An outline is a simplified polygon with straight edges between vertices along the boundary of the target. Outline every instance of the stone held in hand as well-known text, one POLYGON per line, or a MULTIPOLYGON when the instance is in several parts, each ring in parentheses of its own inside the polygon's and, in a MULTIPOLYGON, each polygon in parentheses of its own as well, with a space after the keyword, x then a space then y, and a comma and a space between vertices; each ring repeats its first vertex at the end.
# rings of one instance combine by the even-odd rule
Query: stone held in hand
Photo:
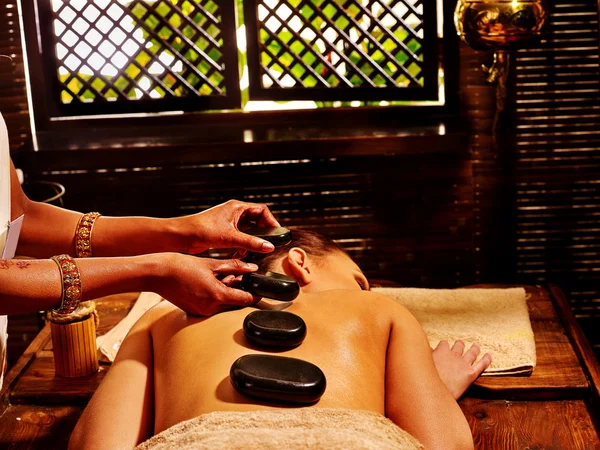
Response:
POLYGON ((292 301, 300 294, 300 287, 297 280, 285 275, 269 271, 265 273, 252 272, 244 274, 242 278, 242 289, 256 296, 282 301, 292 301))
POLYGON ((244 230, 244 233, 254 236, 258 237, 271 243, 276 247, 287 245, 292 239, 292 232, 288 228, 282 227, 257 227, 244 230))

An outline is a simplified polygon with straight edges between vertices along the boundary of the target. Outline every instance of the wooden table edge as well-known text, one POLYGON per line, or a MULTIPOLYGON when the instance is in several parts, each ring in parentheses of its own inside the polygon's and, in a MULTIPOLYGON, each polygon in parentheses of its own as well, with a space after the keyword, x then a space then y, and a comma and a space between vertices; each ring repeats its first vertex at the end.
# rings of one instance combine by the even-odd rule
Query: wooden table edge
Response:
POLYGON ((529 401, 548 401, 571 400, 575 401, 580 400, 585 400, 589 398, 589 386, 550 387, 545 386, 533 387, 510 387, 484 386, 473 383, 467 390, 465 394, 466 396, 483 400, 529 401))
POLYGON ((559 286, 549 283, 547 289, 550 294, 550 298, 566 331, 570 342, 582 366, 584 373, 588 379, 590 387, 590 406, 597 429, 600 430, 600 366, 592 348, 589 342, 585 336, 572 311, 569 303, 559 286))
POLYGON ((24 373, 36 357, 39 350, 41 350, 51 337, 50 332, 50 328, 47 324, 38 334, 17 361, 13 367, 9 370, 4 378, 2 389, 0 391, 0 418, 4 414, 10 405, 10 393, 19 376, 24 373))

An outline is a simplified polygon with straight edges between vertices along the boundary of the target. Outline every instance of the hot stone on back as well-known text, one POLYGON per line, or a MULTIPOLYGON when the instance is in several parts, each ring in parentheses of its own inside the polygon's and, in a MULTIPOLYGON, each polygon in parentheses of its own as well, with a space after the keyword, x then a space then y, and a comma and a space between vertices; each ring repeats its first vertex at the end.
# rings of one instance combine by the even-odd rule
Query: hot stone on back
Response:
POLYGON ((307 330, 306 325, 303 319, 297 315, 289 312, 281 311, 254 311, 245 318, 243 325, 243 330, 247 339, 253 343, 261 346, 274 347, 294 347, 300 345, 306 336, 307 330))
POLYGON ((299 359, 270 355, 257 355, 244 355, 234 362, 230 370, 230 379, 233 386, 237 391, 245 395, 262 400, 284 403, 309 404, 317 402, 324 393, 326 386, 326 379, 324 374, 316 365, 299 359))

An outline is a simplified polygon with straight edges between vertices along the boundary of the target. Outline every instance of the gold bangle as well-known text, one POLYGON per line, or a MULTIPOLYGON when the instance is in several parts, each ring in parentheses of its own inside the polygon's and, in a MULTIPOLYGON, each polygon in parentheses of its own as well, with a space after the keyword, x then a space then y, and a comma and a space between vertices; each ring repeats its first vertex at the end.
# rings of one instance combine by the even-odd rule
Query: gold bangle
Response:
POLYGON ((61 284, 62 288, 61 295, 61 301, 59 307, 53 310, 59 314, 69 314, 76 310, 82 298, 82 290, 79 270, 75 261, 70 255, 58 255, 51 258, 58 266, 61 276, 61 284))
POLYGON ((97 212, 91 212, 83 215, 80 219, 75 232, 75 240, 76 258, 87 258, 92 257, 92 251, 91 240, 94 223, 101 214, 97 212))

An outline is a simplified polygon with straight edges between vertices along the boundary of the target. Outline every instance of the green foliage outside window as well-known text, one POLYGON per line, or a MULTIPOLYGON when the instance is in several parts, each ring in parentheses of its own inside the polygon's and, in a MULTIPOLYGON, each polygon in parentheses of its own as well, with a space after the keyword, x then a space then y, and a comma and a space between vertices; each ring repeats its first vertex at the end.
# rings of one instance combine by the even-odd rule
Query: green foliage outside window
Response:
MULTIPOLYGON (((219 6, 212 0, 164 0, 157 3, 150 12, 143 2, 136 1, 120 6, 126 12, 122 20, 130 20, 130 26, 143 34, 144 44, 138 42, 139 50, 129 56, 129 61, 121 66, 116 74, 110 74, 78 70, 77 77, 63 69, 59 75, 61 83, 68 89, 61 90, 62 103, 69 103, 74 99, 69 91, 85 102, 95 101, 98 95, 113 101, 125 96, 129 100, 145 97, 163 98, 167 96, 184 97, 190 95, 218 95, 217 86, 224 93, 224 75, 213 66, 222 67, 223 62, 221 30, 210 21, 206 14, 211 14, 219 21, 219 6), (204 30, 206 37, 188 23, 188 19, 204 30), (151 81, 143 89, 138 82, 145 77, 151 81), (154 64, 159 66, 159 73, 148 74, 154 64), (181 12, 173 12, 170 4, 177 5, 181 12), (161 58, 167 58, 170 62, 156 63, 161 58), (196 87, 196 92, 191 92, 187 85, 196 87), (188 63, 194 70, 185 69, 188 63), (207 79, 200 77, 196 70, 207 79)), ((264 67, 268 67, 268 77, 282 77, 288 70, 308 88, 321 86, 318 80, 307 72, 307 67, 322 75, 332 88, 340 85, 340 74, 331 72, 321 61, 319 55, 330 58, 315 42, 311 44, 288 30, 289 24, 280 19, 283 25, 273 37, 262 24, 259 37, 263 46, 260 57, 264 67)), ((377 64, 399 86, 408 85, 409 79, 397 70, 400 64, 416 79, 422 81, 421 68, 416 62, 410 63, 408 54, 398 46, 397 41, 402 42, 422 61, 421 42, 409 36, 409 31, 399 25, 393 32, 394 39, 389 39, 389 32, 371 24, 367 31, 381 46, 387 55, 378 50, 372 41, 362 37, 357 43, 364 50, 362 55, 352 48, 338 49, 377 86, 389 86, 389 82, 374 69, 373 64, 377 64), (366 61, 363 54, 368 54, 373 62, 366 61), (389 55, 393 55, 395 61, 390 60, 389 55)), ((355 4, 344 8, 345 0, 312 0, 305 2, 298 0, 286 0, 280 3, 296 7, 316 31, 327 29, 332 20, 338 30, 346 30, 351 21, 361 24, 366 18, 355 4), (316 10, 326 17, 318 17, 316 10)), ((238 50, 240 77, 247 69, 247 56, 245 50, 238 50)), ((354 86, 364 86, 364 81, 350 70, 345 75, 354 86)), ((356 106, 355 102, 316 102, 316 106, 356 106)), ((238 25, 243 23, 243 0, 237 0, 238 25)), ((249 96, 247 86, 242 91, 242 105, 247 103, 249 96)), ((361 105, 377 105, 381 102, 361 102, 361 105)), ((114 21, 114 27, 122 26, 122 21, 114 21)), ((331 45, 340 45, 334 41, 331 45)))

